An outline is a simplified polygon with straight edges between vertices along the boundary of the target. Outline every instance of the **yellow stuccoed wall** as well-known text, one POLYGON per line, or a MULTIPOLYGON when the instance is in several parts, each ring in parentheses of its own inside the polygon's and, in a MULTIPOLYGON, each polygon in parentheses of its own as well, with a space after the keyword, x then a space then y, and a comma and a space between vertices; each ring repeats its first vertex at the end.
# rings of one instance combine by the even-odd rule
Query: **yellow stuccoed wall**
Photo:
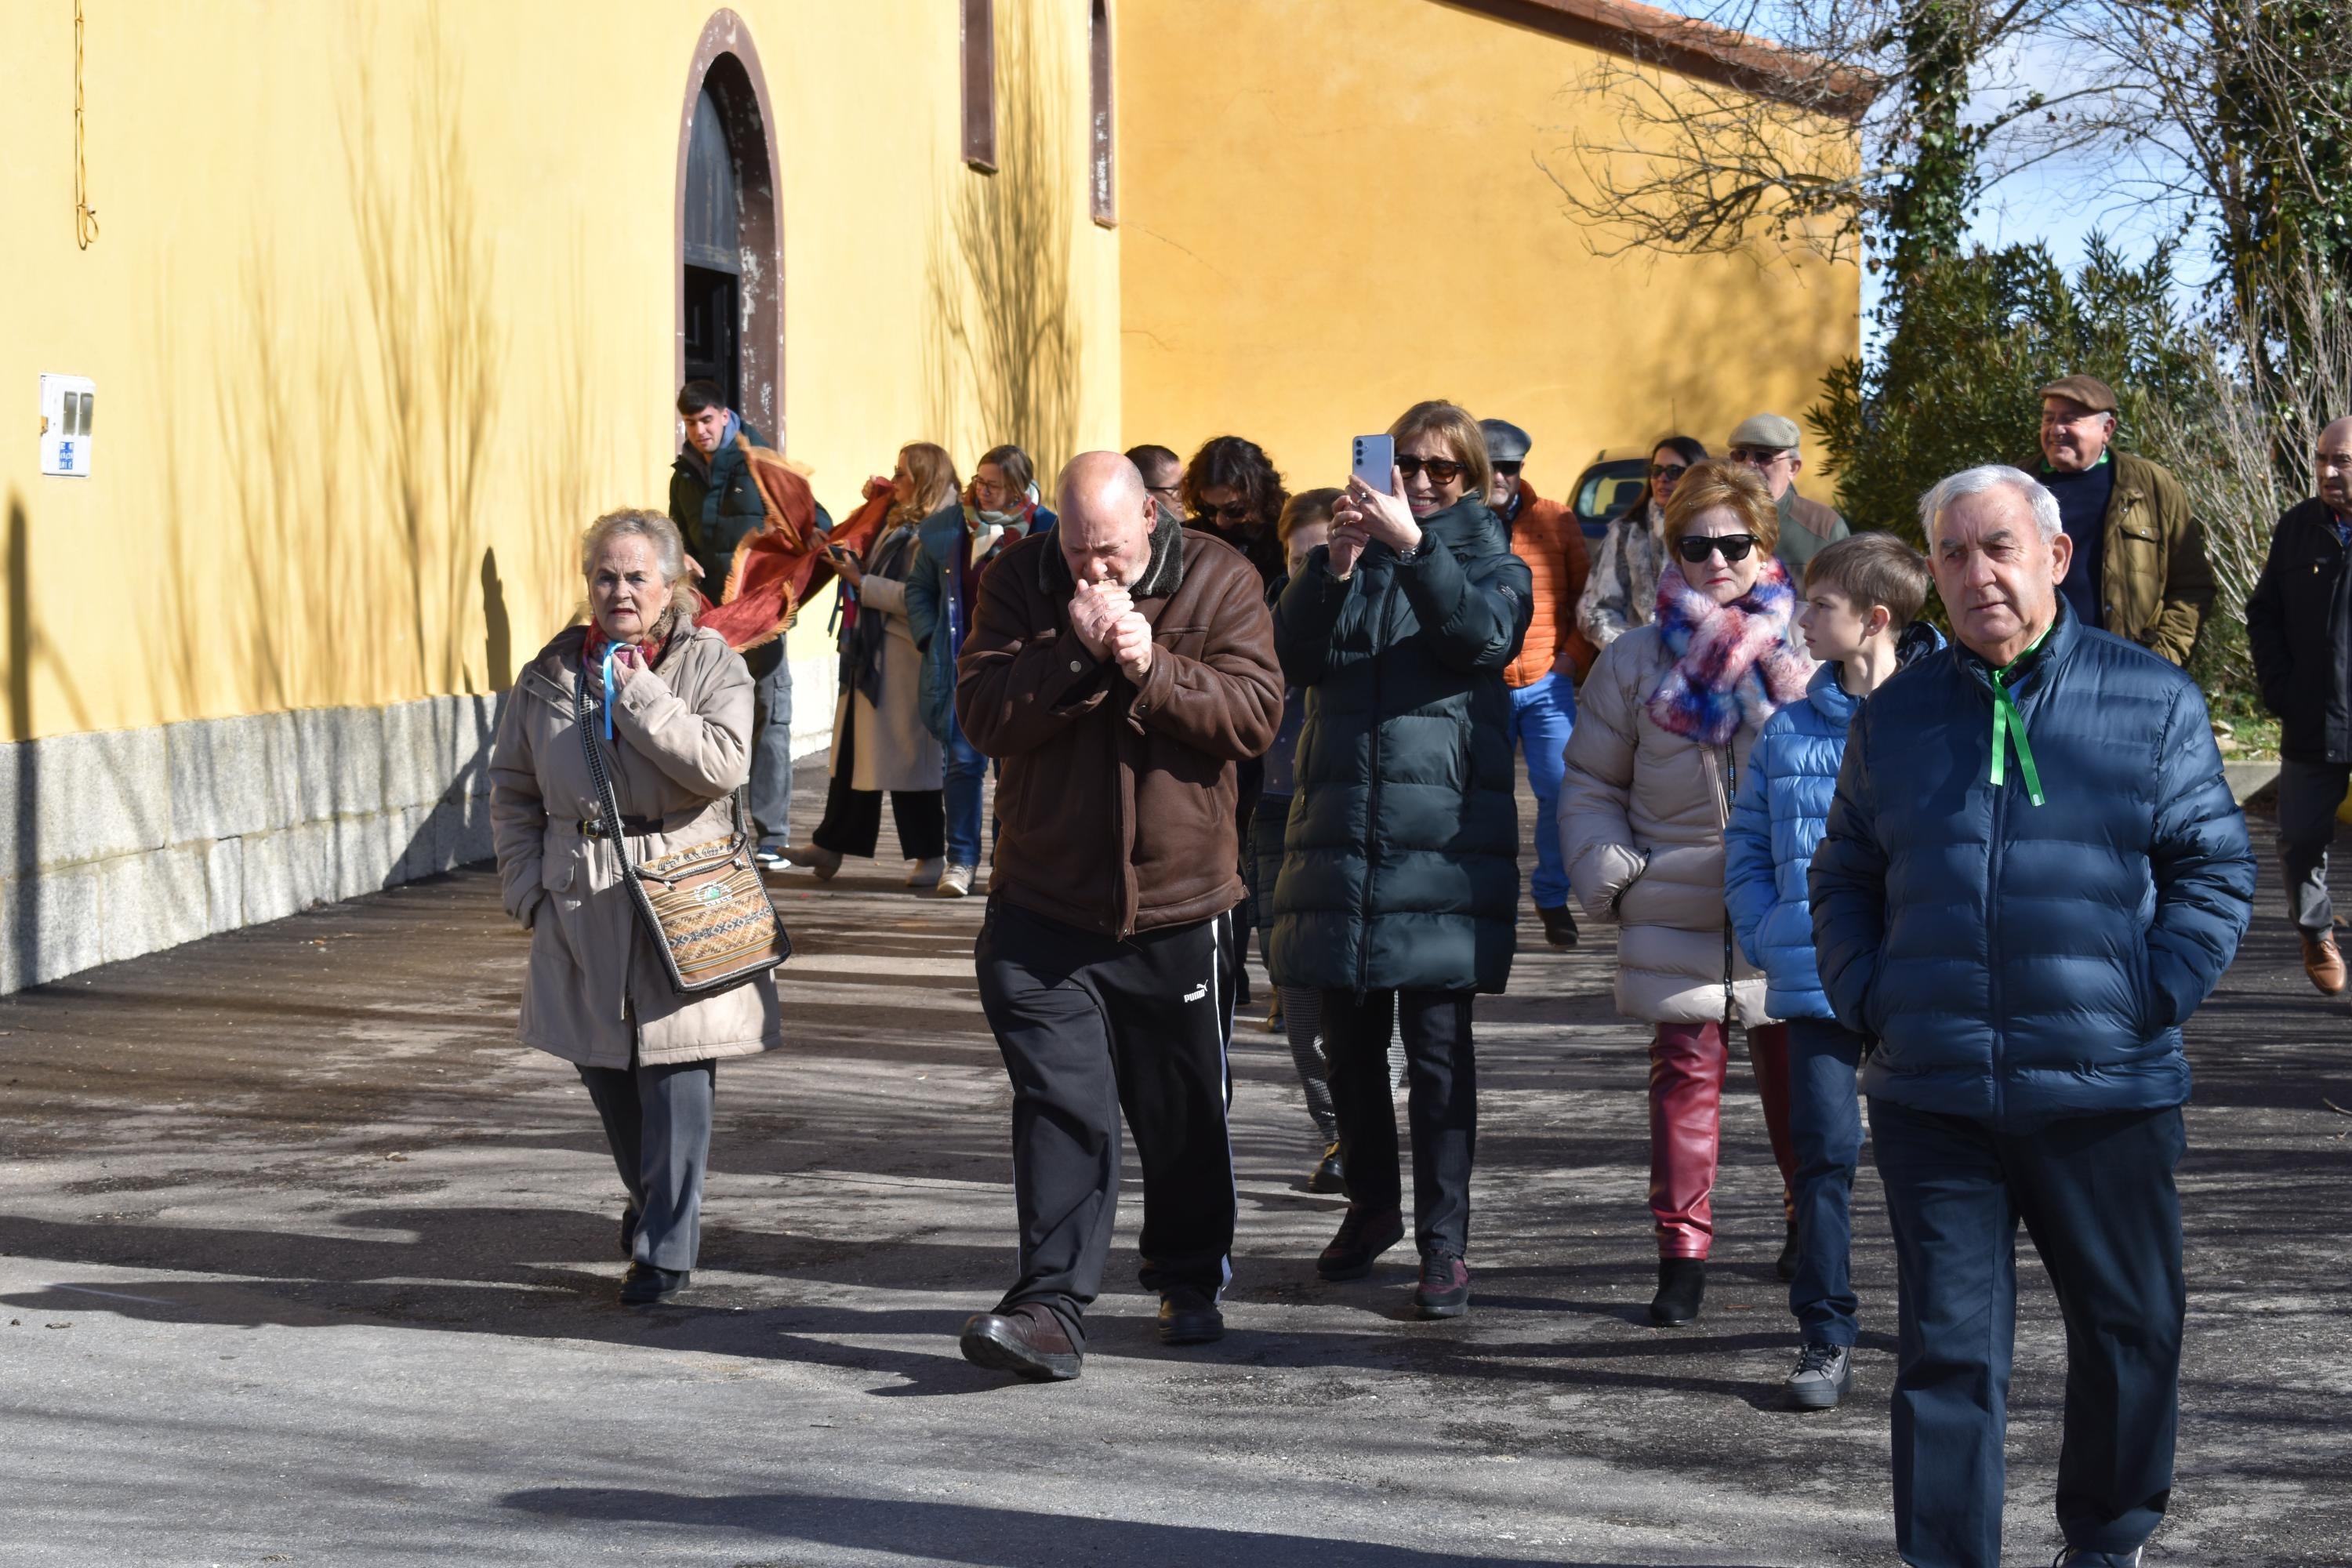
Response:
MULTIPOLYGON (((1589 89, 1593 52, 1560 37, 1434 0, 1188 0, 1129 9, 1121 45, 1123 426, 1128 442, 1157 441, 1186 453, 1217 433, 1242 433, 1265 445, 1294 489, 1344 481, 1349 436, 1383 429, 1412 401, 1440 395, 1524 426, 1535 440, 1528 476, 1542 494, 1559 496, 1599 447, 1636 447, 1679 429, 1719 450, 1735 422, 1763 408, 1801 417, 1828 364, 1858 344, 1856 270, 1738 258, 1595 258, 1541 164, 1570 173, 1576 131, 1604 143, 1618 134, 1589 89)), ((1810 474, 1800 488, 1826 500, 1832 487, 1810 474)))
MULTIPOLYGON (((73 6, 63 0, 0 1, 0 740, 501 688, 577 600, 572 540, 598 510, 664 503, 672 451, 676 178, 688 68, 711 7, 637 0, 512 0, 498 5, 330 0, 83 1, 87 178, 102 232, 86 252, 74 243, 73 6), (96 379, 95 477, 74 480, 38 474, 37 375, 50 371, 96 379)), ((944 437, 967 466, 992 423, 987 354, 977 368, 941 332, 941 295, 972 296, 971 235, 956 215, 975 181, 960 161, 957 8, 942 0, 740 0, 773 111, 784 236, 786 444, 837 515, 903 439, 944 437)), ((1035 90, 1060 181, 1040 209, 1066 241, 1062 433, 1071 447, 1112 443, 1119 435, 1118 236, 1089 222, 1085 196, 1087 8, 1044 0, 999 0, 1003 94, 1035 90)), ((826 648, 822 600, 793 633, 796 658, 826 648)))

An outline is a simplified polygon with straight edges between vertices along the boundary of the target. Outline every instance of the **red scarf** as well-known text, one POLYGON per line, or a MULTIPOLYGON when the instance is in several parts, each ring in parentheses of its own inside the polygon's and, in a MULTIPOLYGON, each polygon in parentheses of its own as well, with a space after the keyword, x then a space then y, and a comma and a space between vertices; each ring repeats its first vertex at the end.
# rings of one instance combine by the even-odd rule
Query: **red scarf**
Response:
MULTIPOLYGON (((666 650, 670 636, 669 616, 664 616, 660 636, 622 646, 635 651, 641 668, 651 668, 666 650)), ((588 632, 583 660, 591 670, 600 670, 605 648, 613 642, 592 619, 588 624, 588 632)))

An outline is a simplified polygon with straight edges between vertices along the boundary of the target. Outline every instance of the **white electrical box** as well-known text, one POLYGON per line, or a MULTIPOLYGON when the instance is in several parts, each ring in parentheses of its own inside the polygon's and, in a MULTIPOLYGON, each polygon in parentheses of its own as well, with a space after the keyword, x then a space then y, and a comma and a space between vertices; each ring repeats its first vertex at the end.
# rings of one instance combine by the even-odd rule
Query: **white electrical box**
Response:
POLYGON ((41 417, 40 431, 40 471, 45 475, 88 478, 91 473, 91 437, 94 400, 94 382, 87 377, 44 374, 39 376, 41 417))

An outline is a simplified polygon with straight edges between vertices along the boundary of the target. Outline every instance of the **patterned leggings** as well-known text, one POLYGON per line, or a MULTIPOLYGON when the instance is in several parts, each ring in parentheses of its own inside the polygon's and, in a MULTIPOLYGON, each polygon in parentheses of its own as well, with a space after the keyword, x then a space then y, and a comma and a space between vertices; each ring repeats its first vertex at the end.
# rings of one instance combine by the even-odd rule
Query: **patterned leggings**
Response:
MULTIPOLYGON (((1286 985, 1278 987, 1284 1027, 1306 1099, 1307 1110, 1317 1128, 1319 1150, 1338 1142, 1339 1133, 1321 1039, 1319 994, 1316 989, 1286 985)), ((1392 1034, 1388 1058, 1392 1087, 1403 1084, 1406 1071, 1402 1037, 1392 1034)))

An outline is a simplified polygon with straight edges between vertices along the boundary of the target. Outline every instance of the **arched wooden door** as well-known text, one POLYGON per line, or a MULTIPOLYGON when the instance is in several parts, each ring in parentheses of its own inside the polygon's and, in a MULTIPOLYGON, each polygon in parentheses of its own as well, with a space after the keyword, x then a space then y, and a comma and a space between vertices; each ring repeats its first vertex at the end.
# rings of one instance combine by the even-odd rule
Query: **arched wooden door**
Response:
POLYGON ((676 381, 708 377, 727 389, 730 404, 778 450, 784 450, 782 267, 772 120, 759 59, 746 23, 724 8, 706 22, 688 73, 678 142, 676 215, 676 381))

